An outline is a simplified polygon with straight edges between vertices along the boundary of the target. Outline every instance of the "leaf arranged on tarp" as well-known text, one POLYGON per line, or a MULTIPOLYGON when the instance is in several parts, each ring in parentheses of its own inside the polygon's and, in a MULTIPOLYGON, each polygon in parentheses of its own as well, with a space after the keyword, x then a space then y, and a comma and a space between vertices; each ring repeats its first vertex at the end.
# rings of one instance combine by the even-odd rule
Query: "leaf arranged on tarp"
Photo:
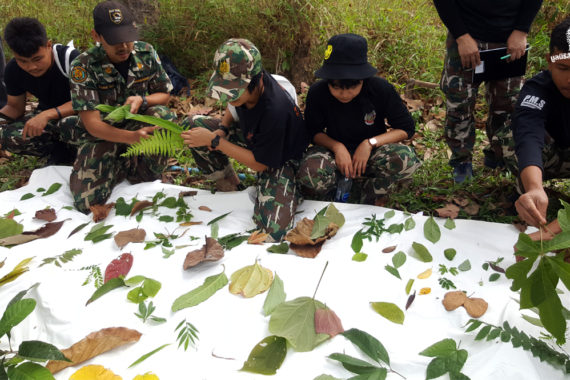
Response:
POLYGON ((471 264, 469 260, 467 259, 458 266, 458 269, 461 271, 469 271, 471 268, 471 264))
POLYGON ((129 216, 135 203, 138 201, 136 198, 132 199, 130 203, 126 203, 125 199, 122 197, 120 197, 116 200, 115 205, 115 214, 118 216, 129 216))
POLYGON ((431 288, 427 287, 425 287, 420 289, 419 295, 426 295, 431 293, 431 288))
POLYGON ((138 359, 127 367, 130 368, 142 362, 151 356, 155 354, 160 351, 166 347, 170 345, 171 344, 164 344, 153 350, 143 355, 138 359))
POLYGON ((420 355, 428 357, 432 357, 445 356, 452 354, 457 349, 455 341, 452 339, 445 339, 438 342, 428 347, 419 353, 420 355))
POLYGON ((122 380, 122 378, 114 373, 110 370, 100 365, 88 365, 81 368, 70 376, 69 380, 122 380))
POLYGON ((54 374, 70 366, 76 365, 113 349, 129 343, 137 342, 140 338, 142 334, 137 331, 123 327, 110 327, 94 332, 88 335, 83 339, 67 349, 61 351, 71 362, 55 361, 49 361, 45 367, 53 374, 54 374))
POLYGON ((209 208, 210 207, 204 206, 199 206, 198 208, 199 210, 211 212, 213 210, 209 208))
POLYGON ((85 222, 87 223, 80 224, 79 226, 72 230, 68 236, 68 238, 80 231, 88 225, 91 223, 89 222, 85 222))
POLYGON ((351 242, 351 247, 353 251, 357 253, 362 251, 364 235, 361 229, 353 235, 353 238, 351 242))
POLYGON ((463 305, 469 315, 474 318, 478 318, 482 316, 486 312, 488 308, 488 303, 481 298, 476 298, 468 297, 465 301, 463 305))
POLYGON ((184 227, 188 227, 196 225, 200 225, 204 223, 201 221, 188 221, 190 222, 186 222, 180 223, 180 226, 184 227))
POLYGON ((65 220, 64 221, 47 223, 40 228, 34 231, 26 231, 21 233, 21 234, 10 236, 0 240, 0 246, 12 246, 26 243, 37 239, 50 237, 59 231, 65 220))
POLYGON ((318 334, 328 334, 332 338, 339 334, 344 332, 341 320, 333 310, 327 307, 323 309, 318 308, 315 312, 315 332, 318 334))
POLYGON ((46 208, 48 209, 44 209, 36 211, 35 215, 35 219, 43 220, 49 222, 51 222, 57 219, 56 213, 55 209, 51 208, 46 208))
POLYGON ((22 201, 33 198, 34 196, 35 198, 35 194, 31 193, 27 193, 23 195, 20 199, 20 201, 22 201))
POLYGON ((243 367, 239 370, 254 373, 266 375, 274 375, 283 363, 287 353, 287 342, 285 338, 273 335, 263 339, 251 351, 246 362, 244 362, 243 367))
POLYGON ((132 302, 139 304, 143 303, 147 298, 156 296, 162 285, 159 281, 143 276, 135 276, 126 280, 125 281, 125 285, 131 287, 141 284, 140 286, 133 289, 129 291, 127 295, 127 299, 132 302))
POLYGON ((125 277, 129 272, 132 266, 134 257, 129 253, 124 253, 116 259, 112 260, 107 266, 105 271, 104 282, 105 283, 114 278, 121 276, 125 277))
POLYGON ((322 374, 313 379, 314 380, 343 380, 338 378, 337 378, 327 374, 322 374))
POLYGON ((456 228, 456 225, 453 219, 449 219, 449 217, 444 224, 444 227, 450 230, 452 230, 456 228))
POLYGON ((144 201, 137 201, 133 206, 130 213, 130 216, 132 216, 139 212, 140 211, 142 211, 148 208, 153 206, 154 204, 153 202, 146 200, 142 200, 144 201))
POLYGON ((395 244, 394 246, 390 246, 383 249, 382 252, 385 253, 390 253, 394 251, 397 247, 395 244))
POLYGON ((11 219, 7 218, 0 218, 0 239, 20 234, 23 232, 23 225, 11 219))
POLYGON ((107 233, 108 230, 114 226, 112 225, 106 225, 102 222, 95 225, 91 229, 84 239, 86 241, 91 241, 95 243, 111 238, 112 233, 107 233))
POLYGON ((343 214, 338 210, 334 204, 330 203, 326 208, 325 216, 329 219, 329 221, 335 224, 340 228, 345 224, 345 218, 343 214))
POLYGON ((451 248, 449 248, 444 250, 444 256, 450 261, 452 261, 457 253, 455 249, 451 248))
POLYGON ((395 268, 399 268, 405 263, 407 258, 405 253, 401 251, 397 252, 392 258, 392 262, 395 268))
POLYGON ((389 210, 391 211, 387 211, 382 218, 387 219, 391 218, 395 216, 395 211, 393 210, 389 210))
POLYGON ((316 308, 325 308, 325 305, 318 301, 308 297, 300 297, 290 301, 284 302, 277 306, 271 315, 269 323, 269 330, 272 334, 286 338, 287 340, 296 351, 303 352, 310 351, 324 341, 331 337, 326 334, 316 334, 314 322, 316 308))
POLYGON ((436 242, 440 240, 441 234, 440 228, 434 218, 430 216, 426 221, 424 224, 424 235, 427 240, 435 244, 436 242))
POLYGON ((159 221, 161 222, 165 222, 167 223, 172 222, 174 221, 174 217, 169 215, 163 215, 159 217, 159 221))
POLYGON ((457 350, 455 342, 451 339, 445 339, 440 341, 420 352, 420 355, 434 358, 428 365, 426 371, 426 379, 433 379, 438 378, 449 372, 450 379, 457 380, 468 380, 469 378, 460 372, 467 360, 468 354, 466 350, 457 350))
POLYGON ((230 212, 223 214, 211 220, 207 223, 207 225, 211 225, 215 223, 216 223, 224 218, 230 214, 231 214, 231 210, 230 212))
POLYGON ((366 253, 361 252, 357 252, 352 256, 352 260, 358 262, 362 262, 366 260, 368 256, 366 253))
POLYGON ((409 231, 415 228, 416 224, 413 218, 411 217, 404 221, 404 229, 407 231, 409 231))
POLYGON ((0 279, 0 286, 2 286, 17 279, 21 275, 29 270, 28 265, 31 261, 34 258, 32 257, 23 260, 15 266, 13 270, 8 273, 1 278, 0 279))
POLYGON ((412 250, 409 255, 423 262, 429 262, 433 261, 433 257, 432 256, 426 247, 420 243, 414 242, 413 242, 412 246, 412 250))
POLYGON ((123 279, 121 277, 117 277, 111 279, 98 288, 96 290, 90 298, 86 303, 86 307, 88 305, 109 292, 120 287, 126 286, 123 279))
POLYGON ((408 294, 409 294, 413 285, 413 284, 415 280, 413 279, 409 279, 406 285, 405 291, 407 295, 408 294))
POLYGON ((136 228, 128 230, 119 232, 114 237, 115 242, 120 250, 129 243, 139 243, 144 242, 146 235, 146 231, 143 229, 136 228))
POLYGON ((69 361, 58 348, 51 344, 40 341, 25 341, 20 344, 18 351, 18 356, 22 357, 28 360, 36 361, 55 360, 69 361))
POLYGON ((233 294, 240 294, 246 298, 250 298, 267 290, 271 285, 273 281, 273 271, 263 267, 256 261, 253 265, 247 266, 238 270, 232 274, 230 278, 231 282, 228 290, 233 294))
POLYGON ((279 244, 274 244, 267 248, 267 251, 271 253, 285 254, 288 253, 289 249, 289 245, 287 242, 283 242, 279 244))
POLYGON ((342 333, 342 335, 350 341, 369 357, 375 361, 379 363, 383 362, 390 366, 390 360, 389 355, 382 343, 373 336, 364 331, 354 328, 352 328, 342 333))
POLYGON ((82 249, 72 249, 67 251, 60 255, 52 257, 49 257, 42 260, 42 264, 39 265, 39 267, 49 264, 53 263, 55 266, 60 267, 64 264, 68 262, 73 261, 74 257, 82 253, 82 249))
POLYGON ((270 235, 259 230, 255 230, 249 237, 247 241, 248 244, 255 244, 259 245, 264 243, 270 235))
POLYGON ((0 320, 0 338, 5 335, 10 333, 10 330, 21 322, 35 309, 36 303, 35 299, 24 298, 26 299, 13 299, 10 303, 6 308, 0 320))
POLYGON ((386 265, 385 268, 385 270, 389 272, 391 274, 399 279, 401 279, 401 277, 397 268, 393 267, 389 265, 386 265))
POLYGON ((186 270, 190 268, 195 266, 204 261, 217 261, 224 257, 224 250, 220 244, 214 239, 206 236, 206 241, 202 248, 192 251, 188 253, 183 264, 183 269, 186 270))
POLYGON ((238 246, 248 239, 248 235, 243 235, 239 233, 231 233, 233 234, 226 235, 218 239, 218 243, 226 250, 230 250, 238 246))
POLYGON ((44 196, 50 195, 58 191, 62 186, 62 184, 60 183, 55 183, 51 185, 50 186, 47 191, 43 192, 45 193, 41 195, 44 196))
POLYGON ((224 271, 219 274, 207 277, 202 285, 187 293, 182 295, 175 300, 171 308, 173 312, 189 307, 195 306, 203 302, 209 298, 228 283, 228 279, 224 271))
POLYGON ((403 311, 396 305, 392 303, 384 302, 371 302, 372 308, 379 314, 390 321, 399 324, 403 324, 405 317, 403 311))
POLYGON ((110 211, 114 208, 115 204, 116 203, 108 203, 110 204, 96 205, 92 205, 89 207, 92 213, 92 218, 93 222, 97 223, 107 218, 108 215, 110 211))
POLYGON ((157 375, 154 374, 150 372, 148 372, 142 375, 138 375, 133 378, 133 380, 160 380, 157 375))
POLYGON ((195 190, 192 190, 188 191, 183 191, 179 192, 178 197, 181 198, 188 196, 193 196, 197 195, 197 191, 195 190))
POLYGON ((451 291, 446 293, 442 302, 444 308, 448 311, 452 311, 456 309, 461 306, 463 306, 467 298, 466 294, 462 291, 451 291))
POLYGON ((339 361, 343 366, 346 369, 350 371, 359 375, 351 378, 351 379, 384 380, 386 377, 387 372, 386 368, 380 368, 368 362, 345 354, 338 353, 334 353, 330 355, 329 354, 328 358, 339 361))
POLYGON ((430 268, 425 271, 417 275, 417 278, 420 279, 425 279, 429 278, 432 274, 432 269, 430 268))
POLYGON ((284 286, 283 282, 280 277, 276 273, 273 281, 266 297, 263 307, 264 315, 267 316, 271 314, 275 309, 278 305, 284 302, 286 298, 286 294, 284 290, 284 286))
MULTIPOLYGON (((17 366, 12 366, 8 367, 6 372, 7 376, 3 379, 22 379, 47 380, 51 380, 54 378, 47 369, 40 365, 36 363, 30 362, 25 362, 17 366)), ((2 370, 3 372, 3 367, 0 367, 2 370)))
POLYGON ((408 309, 412 304, 414 301, 416 296, 416 292, 414 290, 414 293, 408 297, 408 299, 406 303, 405 310, 409 310, 408 309))
POLYGON ((323 243, 328 239, 336 235, 339 227, 333 223, 329 223, 325 232, 324 235, 315 239, 311 239, 311 235, 315 221, 305 218, 303 220, 299 221, 295 227, 287 233, 285 240, 291 242, 290 249, 300 256, 310 258, 314 258, 320 251, 323 243))

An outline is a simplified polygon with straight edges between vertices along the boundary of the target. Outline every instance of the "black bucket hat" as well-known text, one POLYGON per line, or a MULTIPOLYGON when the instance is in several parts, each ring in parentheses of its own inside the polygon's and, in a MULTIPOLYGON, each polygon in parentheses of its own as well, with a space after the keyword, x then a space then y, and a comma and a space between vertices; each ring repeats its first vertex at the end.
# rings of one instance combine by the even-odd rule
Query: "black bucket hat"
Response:
POLYGON ((118 2, 112 1, 105 1, 97 5, 93 10, 94 26, 95 31, 102 36, 108 44, 113 45, 128 42, 133 42, 138 40, 138 33, 133 16, 127 7, 118 2))
POLYGON ((329 39, 326 50, 322 67, 315 72, 315 76, 324 79, 365 79, 374 76, 378 70, 368 63, 367 56, 367 42, 365 38, 359 35, 353 34, 340 34, 334 36, 329 39))

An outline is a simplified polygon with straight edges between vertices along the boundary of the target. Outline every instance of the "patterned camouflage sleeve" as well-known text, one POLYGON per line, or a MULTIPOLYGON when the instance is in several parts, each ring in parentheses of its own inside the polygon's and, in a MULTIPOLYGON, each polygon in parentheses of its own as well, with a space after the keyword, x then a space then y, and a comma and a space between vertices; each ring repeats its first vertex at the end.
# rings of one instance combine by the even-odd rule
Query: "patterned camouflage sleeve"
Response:
POLYGON ((173 86, 166 72, 162 66, 160 59, 155 49, 148 43, 148 48, 151 53, 150 57, 151 56, 154 61, 152 66, 157 67, 153 77, 149 83, 149 94, 160 92, 169 93, 173 90, 173 86))
POLYGON ((94 73, 90 69, 87 64, 88 58, 87 54, 83 53, 75 59, 72 63, 70 74, 70 83, 72 106, 74 111, 84 111, 95 110, 95 108, 100 102, 99 95, 97 89, 96 81, 94 73))

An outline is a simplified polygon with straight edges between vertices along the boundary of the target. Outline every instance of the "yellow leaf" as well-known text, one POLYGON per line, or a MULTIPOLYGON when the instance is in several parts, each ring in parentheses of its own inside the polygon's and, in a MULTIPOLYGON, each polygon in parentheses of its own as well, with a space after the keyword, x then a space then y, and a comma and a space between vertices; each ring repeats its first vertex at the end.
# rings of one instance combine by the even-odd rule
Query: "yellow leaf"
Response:
POLYGON ((268 289, 273 281, 273 275, 272 271, 259 265, 257 262, 253 265, 244 267, 238 270, 232 274, 229 289, 232 294, 240 294, 244 297, 249 298, 261 293, 268 289))
POLYGON ((429 278, 432 274, 432 270, 430 267, 429 269, 421 273, 416 277, 419 279, 425 279, 429 278))
POLYGON ((81 368, 71 375, 70 380, 123 380, 120 376, 114 374, 111 370, 107 369, 100 365, 88 365, 81 368))
POLYGON ((431 293, 431 288, 427 287, 425 288, 421 288, 419 294, 420 295, 426 295, 431 293))
POLYGON ((138 375, 132 380, 159 380, 158 376, 150 372, 148 372, 143 375, 138 375))
POLYGON ((19 264, 15 266, 13 270, 6 275, 1 278, 0 279, 0 286, 13 281, 15 280, 21 275, 29 270, 30 269, 26 266, 32 261, 33 257, 22 260, 19 264))

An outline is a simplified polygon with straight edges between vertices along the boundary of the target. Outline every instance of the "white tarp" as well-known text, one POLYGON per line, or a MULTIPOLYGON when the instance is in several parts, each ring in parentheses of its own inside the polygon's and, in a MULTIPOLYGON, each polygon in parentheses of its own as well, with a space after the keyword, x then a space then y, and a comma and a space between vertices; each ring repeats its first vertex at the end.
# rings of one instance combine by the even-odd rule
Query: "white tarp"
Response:
MULTIPOLYGON (((194 215, 193 220, 205 222, 193 227, 173 245, 194 244, 165 259, 160 247, 144 250, 144 244, 130 244, 120 251, 112 238, 95 244, 83 240, 93 223, 68 239, 69 232, 92 216, 61 208, 73 204, 68 188, 70 167, 47 167, 33 172, 28 185, 17 190, 0 193, 0 216, 16 208, 23 214, 15 218, 29 232, 41 227, 44 222, 33 219, 34 212, 49 206, 57 211, 58 220, 68 219, 57 234, 9 249, 0 247, 0 261, 6 257, 0 278, 26 257, 34 257, 28 272, 0 289, 0 313, 17 292, 39 283, 27 296, 37 300, 36 310, 12 332, 12 348, 24 340, 43 340, 63 349, 101 328, 120 326, 138 330, 143 334, 139 342, 111 351, 74 368, 69 368, 57 374, 56 379, 66 379, 82 365, 101 364, 127 380, 151 370, 163 380, 192 379, 261 379, 267 377, 239 371, 252 348, 270 333, 268 327, 269 317, 263 316, 262 307, 266 293, 247 299, 231 294, 226 286, 202 304, 173 313, 169 309, 176 298, 202 284, 205 277, 222 272, 222 263, 228 278, 235 271, 258 260, 261 265, 278 273, 284 282, 288 301, 301 296, 312 296, 325 263, 329 263, 316 297, 337 313, 346 329, 355 327, 370 333, 381 341, 390 355, 392 368, 409 380, 424 379, 429 358, 417 354, 426 347, 445 338, 452 338, 470 353, 462 372, 472 379, 563 379, 563 372, 542 363, 528 352, 499 341, 474 341, 474 333, 465 334, 465 324, 470 318, 462 307, 452 312, 446 312, 441 303, 445 291, 438 283, 438 265, 457 266, 468 258, 473 269, 456 275, 444 275, 470 296, 485 298, 490 307, 481 320, 499 326, 505 321, 537 337, 541 330, 522 319, 517 303, 518 295, 509 290, 510 282, 503 274, 496 282, 489 282, 490 271, 481 269, 484 262, 504 257, 501 267, 505 268, 514 262, 513 249, 519 232, 510 225, 456 219, 457 228, 450 230, 443 227, 444 219, 436 219, 442 230, 442 239, 435 245, 425 239, 423 231, 425 216, 413 215, 417 227, 401 234, 383 234, 378 242, 365 241, 363 251, 369 255, 365 262, 352 261, 351 239, 365 218, 375 213, 380 219, 388 209, 364 205, 335 204, 348 221, 314 259, 301 258, 290 252, 286 255, 268 253, 264 246, 243 244, 226 253, 221 262, 205 263, 185 272, 182 267, 186 253, 201 246, 211 229, 205 223, 232 210, 219 224, 219 236, 253 229, 251 218, 253 205, 246 191, 214 194, 204 191, 186 199, 194 215), (134 315, 138 306, 128 301, 126 288, 116 289, 89 305, 84 305, 95 289, 92 283, 82 286, 89 272, 79 268, 98 264, 103 272, 107 264, 124 252, 132 252, 135 262, 128 276, 141 275, 161 281, 163 287, 152 301, 157 308, 154 314, 169 320, 164 324, 144 323, 134 315), (409 278, 415 278, 414 290, 430 286, 431 294, 419 295, 406 313, 404 325, 393 324, 372 310, 370 302, 392 302, 404 309, 407 299, 405 287, 409 278), (383 269, 397 251, 409 252, 413 241, 424 244, 434 256, 433 263, 423 263, 409 256, 400 270, 401 281, 383 269), (175 328, 184 318, 199 329, 197 349, 177 349, 175 328), (50 264, 39 267, 44 258, 57 256, 76 247, 84 252, 60 267, 50 264), (166 343, 172 344, 133 368, 126 368, 141 356, 166 343), (61 189, 52 195, 42 196, 37 193, 39 187, 47 188, 54 183, 63 183, 61 189), (455 248, 458 253, 452 263, 444 257, 443 250, 455 248), (429 268, 433 268, 433 276, 421 281, 415 276, 429 268), (392 254, 381 253, 382 248, 398 245, 392 254), (38 194, 32 199, 19 201, 25 193, 38 194), (213 212, 197 210, 200 205, 208 206, 213 212), (199 240, 191 241, 189 236, 197 236, 199 240)), ((367 360, 348 340, 338 335, 310 352, 298 353, 291 348, 275 379, 311 379, 324 373, 343 378, 354 376, 328 357, 333 352, 343 352, 367 360)), ((105 221, 114 233, 137 227, 145 229, 149 240, 154 239, 153 233, 172 233, 179 225, 160 221, 146 214, 139 224, 134 218, 117 216, 113 210, 105 221)), ((114 189, 111 199, 149 199, 160 191, 174 197, 187 188, 154 182, 133 185, 123 182, 114 189)), ((298 220, 305 216, 311 218, 327 203, 306 200, 299 208, 298 220)), ((398 211, 386 224, 403 222, 407 217, 398 211)), ((160 215, 175 215, 175 210, 161 207, 160 215)), ((0 349, 8 348, 5 336, 0 343, 0 349)), ((388 379, 402 379, 397 375, 389 372, 388 379)), ((568 307, 568 293, 560 296, 568 307)))

